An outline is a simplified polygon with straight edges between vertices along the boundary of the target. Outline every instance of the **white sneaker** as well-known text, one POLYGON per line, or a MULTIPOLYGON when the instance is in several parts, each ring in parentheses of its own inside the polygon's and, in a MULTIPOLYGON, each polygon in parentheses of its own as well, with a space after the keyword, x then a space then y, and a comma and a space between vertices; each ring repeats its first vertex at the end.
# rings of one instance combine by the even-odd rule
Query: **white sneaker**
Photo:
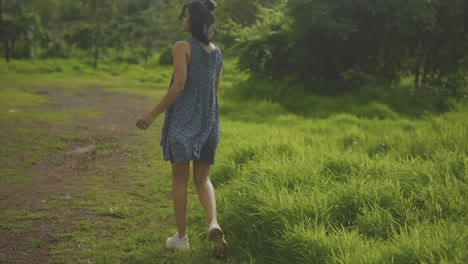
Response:
POLYGON ((226 240, 224 239, 224 235, 221 229, 217 223, 211 223, 209 227, 208 234, 210 239, 212 243, 212 252, 215 257, 221 259, 226 258, 228 251, 228 246, 226 240))
POLYGON ((167 249, 174 249, 184 251, 190 251, 189 239, 188 239, 187 235, 182 238, 179 238, 179 235, 177 231, 174 236, 167 238, 165 244, 167 249))

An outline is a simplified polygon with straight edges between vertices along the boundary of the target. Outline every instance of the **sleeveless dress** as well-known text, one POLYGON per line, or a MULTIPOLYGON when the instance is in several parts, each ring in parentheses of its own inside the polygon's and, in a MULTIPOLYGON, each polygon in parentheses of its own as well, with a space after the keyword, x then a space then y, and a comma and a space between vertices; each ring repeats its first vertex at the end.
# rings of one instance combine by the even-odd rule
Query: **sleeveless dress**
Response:
MULTIPOLYGON (((220 139, 220 125, 218 101, 217 95, 215 89, 215 83, 223 63, 223 58, 220 49, 216 46, 215 50, 209 52, 205 50, 197 40, 192 38, 188 40, 191 48, 191 55, 187 70, 187 77, 184 89, 173 104, 166 111, 162 132, 160 145, 162 146, 164 159, 175 163, 189 161, 202 160, 214 165, 216 149, 220 139)), ((170 83, 173 84, 173 76, 170 83)))

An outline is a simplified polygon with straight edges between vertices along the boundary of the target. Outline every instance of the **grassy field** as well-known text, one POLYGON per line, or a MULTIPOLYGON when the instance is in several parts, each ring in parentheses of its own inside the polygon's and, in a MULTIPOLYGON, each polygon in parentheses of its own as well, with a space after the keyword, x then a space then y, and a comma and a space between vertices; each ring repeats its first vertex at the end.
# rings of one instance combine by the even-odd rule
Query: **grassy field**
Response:
MULTIPOLYGON (((233 62, 229 61, 225 68, 225 78, 221 93, 222 139, 212 177, 217 192, 219 217, 231 249, 227 263, 468 263, 467 197, 468 193, 468 106, 458 102, 452 111, 440 114, 407 115, 380 102, 356 103, 359 98, 322 98, 310 95, 293 96, 297 101, 276 102, 267 96, 256 96, 255 91, 268 88, 268 83, 249 93, 245 83, 238 82, 246 76, 235 69, 233 62)), ((162 160, 159 142, 162 116, 149 131, 143 133, 129 129, 101 136, 95 156, 62 190, 38 205, 14 206, 7 202, 13 195, 0 194, 0 230, 17 237, 25 237, 20 246, 27 251, 47 250, 46 261, 52 263, 220 263, 211 257, 206 234, 207 223, 193 186, 189 196, 189 234, 193 251, 190 255, 165 250, 163 242, 174 230, 170 189, 170 166, 162 160), (49 228, 50 239, 42 241, 40 223, 54 223, 56 227, 49 228)), ((68 93, 85 93, 92 88, 125 96, 134 101, 129 109, 141 109, 142 113, 165 93, 172 69, 156 66, 104 65, 97 73, 78 61, 56 61, 0 63, 0 126, 4 134, 0 140, 0 185, 21 187, 36 182, 34 170, 43 163, 50 163, 50 157, 97 137, 92 129, 77 129, 75 123, 81 119, 79 127, 92 124, 112 114, 109 109, 87 106, 59 111, 47 106, 56 100, 51 95, 38 92, 45 87, 52 87, 68 93)), ((0 262, 14 263, 15 258, 0 250, 0 262)))

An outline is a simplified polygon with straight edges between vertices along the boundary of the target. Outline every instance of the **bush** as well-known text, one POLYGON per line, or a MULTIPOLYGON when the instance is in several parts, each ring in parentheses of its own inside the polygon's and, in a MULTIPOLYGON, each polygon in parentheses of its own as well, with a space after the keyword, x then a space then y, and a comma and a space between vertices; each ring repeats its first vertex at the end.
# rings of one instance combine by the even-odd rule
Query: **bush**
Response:
POLYGON ((159 64, 162 66, 166 66, 173 65, 173 58, 172 51, 172 47, 168 46, 162 50, 159 59, 159 64))
POLYGON ((350 68, 341 73, 341 76, 346 92, 355 91, 360 88, 371 83, 373 79, 371 75, 367 74, 355 67, 356 68, 350 68))
POLYGON ((390 119, 394 120, 398 118, 398 114, 385 104, 374 102, 364 106, 359 106, 355 107, 352 111, 356 116, 365 118, 374 119, 390 119))
POLYGON ((70 53, 69 49, 65 43, 61 40, 56 39, 48 43, 47 47, 43 53, 41 54, 41 58, 68 58, 70 53))
POLYGON ((226 102, 224 101, 220 103, 220 112, 226 117, 232 120, 242 121, 247 122, 257 122, 259 123, 270 122, 274 120, 280 116, 288 112, 279 104, 268 101, 263 100, 258 102, 258 101, 251 100, 240 103, 226 102))

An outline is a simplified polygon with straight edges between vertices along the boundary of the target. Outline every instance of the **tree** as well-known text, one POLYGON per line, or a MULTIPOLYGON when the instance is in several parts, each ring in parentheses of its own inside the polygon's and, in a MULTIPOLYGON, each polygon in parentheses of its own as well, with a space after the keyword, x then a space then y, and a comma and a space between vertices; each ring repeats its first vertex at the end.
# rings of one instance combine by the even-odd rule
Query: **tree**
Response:
POLYGON ((246 26, 254 24, 256 20, 256 16, 258 12, 260 7, 270 7, 274 6, 283 1, 277 0, 217 0, 218 7, 216 12, 217 20, 221 23, 226 23, 231 20, 237 24, 244 26, 246 26))
POLYGON ((256 23, 248 27, 243 27, 232 22, 231 25, 231 36, 238 41, 233 47, 239 55, 239 65, 241 69, 248 70, 255 77, 264 77, 285 78, 288 74, 284 69, 289 67, 287 58, 288 54, 288 46, 291 41, 289 32, 292 20, 286 16, 284 5, 279 5, 275 9, 259 7, 256 23))
POLYGON ((165 3, 164 7, 155 11, 160 14, 161 26, 161 37, 164 43, 161 43, 163 47, 167 46, 167 42, 172 43, 176 41, 187 37, 181 30, 181 26, 180 22, 178 18, 181 12, 182 6, 188 1, 182 0, 167 0, 169 1, 164 1, 165 3))
POLYGON ((154 5, 149 8, 143 11, 140 16, 142 17, 145 25, 142 34, 143 46, 145 49, 145 53, 144 57, 145 59, 145 63, 147 62, 151 53, 153 47, 153 43, 154 39, 160 36, 160 28, 157 27, 158 24, 161 23, 161 17, 158 11, 160 10, 157 5, 154 5))
POLYGON ((124 3, 124 0, 82 0, 84 4, 88 7, 87 12, 90 21, 89 28, 91 31, 92 42, 93 56, 94 60, 93 67, 97 69, 101 49, 105 47, 105 36, 104 32, 107 26, 114 20, 118 14, 124 3))
POLYGON ((355 89, 370 79, 387 84, 397 82, 402 75, 414 74, 417 94, 423 89, 429 89, 432 95, 441 91, 455 95, 463 80, 462 76, 467 69, 468 51, 468 0, 435 0, 431 1, 419 0, 408 1, 404 0, 378 1, 362 0, 288 0, 284 9, 276 7, 270 16, 276 15, 274 19, 259 12, 256 23, 240 29, 234 36, 240 40, 237 49, 240 53, 240 65, 257 74, 272 78, 281 78, 294 76, 302 81, 314 91, 334 94, 355 89), (324 91, 319 87, 329 87, 324 91))
POLYGON ((152 52, 154 44, 154 39, 160 36, 162 28, 161 13, 160 11, 163 7, 161 2, 153 2, 144 8, 137 10, 130 17, 128 14, 121 20, 122 22, 121 32, 123 39, 132 46, 140 46, 144 48, 144 52, 143 56, 146 63, 147 62, 152 52))
POLYGON ((271 8, 276 6, 280 3, 284 2, 284 0, 219 0, 217 1, 218 6, 216 12, 216 39, 227 47, 232 47, 235 43, 235 38, 232 34, 232 26, 246 27, 254 25, 257 19, 256 17, 261 8, 271 8))
POLYGON ((8 64, 10 60, 10 49, 8 40, 6 34, 6 27, 7 25, 3 18, 3 2, 4 1, 0 0, 0 37, 5 50, 6 60, 8 64))
POLYGON ((29 1, 0 1, 0 21, 1 25, 0 34, 1 34, 6 61, 9 62, 12 57, 32 57, 33 46, 44 37, 45 33, 42 28, 38 14, 33 10, 29 4, 29 1))
POLYGON ((457 88, 463 85, 465 72, 468 67, 468 2, 463 0, 447 0, 445 1, 437 1, 425 2, 423 6, 426 11, 424 16, 415 21, 418 24, 413 27, 415 33, 408 36, 409 54, 410 61, 408 66, 415 78, 414 80, 415 90, 418 95, 422 95, 426 93, 448 93, 452 96, 457 96, 457 88))

